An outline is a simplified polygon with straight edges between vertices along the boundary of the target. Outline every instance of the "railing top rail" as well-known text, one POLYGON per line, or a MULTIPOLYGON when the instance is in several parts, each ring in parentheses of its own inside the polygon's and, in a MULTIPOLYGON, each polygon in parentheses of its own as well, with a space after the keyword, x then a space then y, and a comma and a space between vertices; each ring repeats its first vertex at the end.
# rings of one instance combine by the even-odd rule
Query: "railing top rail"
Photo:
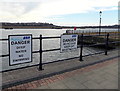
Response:
POLYGON ((59 36, 54 36, 52 37, 42 37, 42 39, 47 39, 58 38, 62 38, 59 36))
POLYGON ((0 41, 7 41, 9 39, 0 39, 0 41))
MULTIPOLYGON (((99 34, 95 35, 83 35, 84 37, 93 36, 106 36, 108 34, 102 34, 98 35, 99 34)), ((81 36, 81 35, 80 34, 80 36, 81 36)))
POLYGON ((34 37, 31 39, 40 39, 40 37, 34 37))
POLYGON ((115 33, 113 34, 109 33, 110 36, 118 34, 116 35, 119 35, 119 33, 115 33))
MULTIPOLYGON (((42 39, 47 39, 58 38, 62 38, 59 36, 54 36, 52 37, 42 37, 42 39)), ((7 41, 9 39, 0 39, 0 41, 7 41)), ((34 37, 31 39, 40 39, 40 37, 34 37)))

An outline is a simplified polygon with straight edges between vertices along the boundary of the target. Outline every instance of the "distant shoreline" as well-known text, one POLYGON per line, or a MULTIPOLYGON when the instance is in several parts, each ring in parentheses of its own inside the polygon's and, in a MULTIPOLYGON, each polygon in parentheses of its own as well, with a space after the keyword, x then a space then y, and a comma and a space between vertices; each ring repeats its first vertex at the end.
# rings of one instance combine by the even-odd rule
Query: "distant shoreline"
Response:
POLYGON ((104 26, 60 26, 54 25, 51 23, 0 23, 1 26, 0 27, 2 29, 67 29, 71 28, 69 29, 74 28, 72 29, 76 28, 74 27, 82 29, 89 28, 110 28, 108 29, 113 28, 115 29, 120 27, 120 25, 116 25, 104 26))
MULTIPOLYGON (((1 29, 74 29, 74 27, 45 27, 35 26, 37 27, 29 26, 30 27, 26 26, 15 27, 13 26, 3 26, 1 27, 0 28, 1 29)), ((94 27, 75 27, 80 29, 93 28, 100 28, 96 26, 94 27)), ((109 29, 107 28, 112 29, 118 29, 118 27, 100 27, 102 28, 106 29, 104 28, 109 29)))
POLYGON ((1 29, 61 29, 63 28, 55 27, 46 27, 34 26, 2 26, 1 29))

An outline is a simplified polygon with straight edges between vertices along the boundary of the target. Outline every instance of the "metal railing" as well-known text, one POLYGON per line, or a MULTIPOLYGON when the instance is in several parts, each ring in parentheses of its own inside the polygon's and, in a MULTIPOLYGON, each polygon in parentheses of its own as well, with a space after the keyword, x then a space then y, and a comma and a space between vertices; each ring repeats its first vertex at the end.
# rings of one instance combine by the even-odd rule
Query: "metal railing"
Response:
MULTIPOLYGON (((28 66, 17 68, 9 69, 1 71, 2 72, 6 72, 14 70, 26 68, 35 66, 39 66, 39 70, 43 70, 43 65, 46 64, 57 62, 61 61, 68 60, 76 58, 79 58, 80 61, 83 61, 83 57, 94 55, 98 54, 105 53, 105 55, 107 55, 108 49, 109 44, 114 43, 120 43, 120 41, 109 42, 109 36, 111 36, 113 35, 109 35, 109 33, 105 34, 97 35, 82 35, 84 34, 79 35, 79 38, 81 38, 80 43, 80 45, 78 45, 78 48, 80 48, 80 56, 76 57, 68 58, 66 59, 58 60, 51 62, 43 63, 42 61, 43 57, 42 53, 43 55, 43 52, 57 51, 61 49, 60 48, 45 50, 43 50, 42 45, 43 47, 42 42, 43 40, 48 39, 53 39, 60 38, 58 39, 62 38, 60 36, 52 37, 42 37, 42 35, 41 35, 38 37, 33 37, 32 40, 36 40, 36 39, 40 41, 40 45, 39 43, 40 47, 39 50, 35 51, 32 51, 32 55, 34 53, 39 53, 40 57, 39 60, 39 64, 35 64, 28 66), (105 40, 104 43, 94 44, 86 45, 85 46, 83 42, 84 37, 88 37, 89 36, 105 36, 105 40), (83 47, 89 47, 98 46, 99 45, 105 45, 105 50, 103 51, 98 52, 94 53, 91 53, 83 56, 83 47)), ((9 57, 9 54, 3 54, 5 55, 0 55, 0 57, 9 57)), ((0 39, 0 41, 8 41, 8 39, 0 39)))

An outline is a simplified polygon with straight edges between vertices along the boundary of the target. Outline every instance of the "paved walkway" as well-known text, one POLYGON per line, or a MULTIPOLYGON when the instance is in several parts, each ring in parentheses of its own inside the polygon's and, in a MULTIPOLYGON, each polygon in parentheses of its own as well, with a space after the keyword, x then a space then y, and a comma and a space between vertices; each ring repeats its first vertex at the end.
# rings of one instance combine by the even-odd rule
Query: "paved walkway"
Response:
POLYGON ((114 58, 118 57, 118 50, 108 51, 108 55, 101 54, 90 56, 84 57, 82 62, 79 61, 79 57, 78 59, 67 60, 53 63, 49 64, 44 64, 43 66, 44 70, 40 71, 38 70, 38 66, 31 67, 17 70, 7 72, 3 72, 2 75, 2 88, 5 89, 30 89, 28 88, 35 89, 39 89, 46 88, 50 89, 55 88, 59 89, 61 88, 65 89, 66 88, 68 89, 73 88, 71 89, 78 88, 93 88, 91 87, 98 88, 117 88, 118 79, 117 74, 118 74, 117 70, 117 59, 114 59, 114 58), (104 84, 109 84, 109 86, 105 86, 104 84), (108 80, 109 77, 110 79, 110 81, 106 81, 108 80), (90 86, 93 85, 95 86, 90 86), (113 58, 114 60, 112 60, 113 58), (102 85, 103 83, 103 87, 102 85), (75 86, 77 87, 74 87, 75 86))
POLYGON ((113 58, 115 59, 112 59, 108 61, 103 62, 93 65, 78 69, 71 71, 56 75, 42 79, 34 81, 24 84, 8 88, 9 89, 118 89, 118 58, 113 58))

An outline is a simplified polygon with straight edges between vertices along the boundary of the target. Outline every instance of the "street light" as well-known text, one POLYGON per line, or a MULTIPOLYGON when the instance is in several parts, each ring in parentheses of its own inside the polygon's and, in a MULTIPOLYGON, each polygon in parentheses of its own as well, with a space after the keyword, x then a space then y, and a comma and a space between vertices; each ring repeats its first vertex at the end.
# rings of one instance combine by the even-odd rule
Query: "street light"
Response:
POLYGON ((99 29, 99 34, 100 36, 101 28, 101 19, 102 11, 99 12, 100 18, 99 29))

